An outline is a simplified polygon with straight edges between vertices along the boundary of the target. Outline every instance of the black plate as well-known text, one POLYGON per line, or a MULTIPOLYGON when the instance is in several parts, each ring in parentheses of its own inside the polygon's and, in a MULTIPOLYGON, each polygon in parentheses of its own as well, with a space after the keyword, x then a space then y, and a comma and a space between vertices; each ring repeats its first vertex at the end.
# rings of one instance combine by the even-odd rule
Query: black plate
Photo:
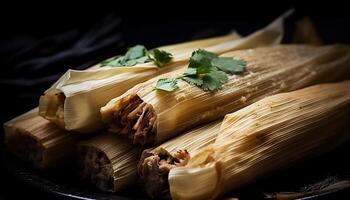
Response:
MULTIPOLYGON (((1 147, 1 161, 4 165, 6 169, 10 171, 17 179, 39 191, 42 191, 58 198, 77 199, 113 199, 115 200, 146 199, 144 195, 137 191, 129 190, 116 194, 107 193, 98 191, 92 187, 81 183, 75 175, 76 170, 74 166, 67 166, 62 169, 51 170, 46 172, 33 169, 13 156, 1 147)), ((258 181, 254 184, 228 195, 230 197, 239 197, 239 199, 263 199, 263 192, 290 191, 295 191, 308 186, 313 183, 321 181, 328 178, 333 177, 340 179, 348 178, 349 166, 346 155, 349 149, 347 144, 342 147, 322 157, 314 159, 300 165, 294 166, 285 171, 279 172, 277 176, 272 177, 258 181)), ((349 196, 349 190, 344 191, 335 189, 327 192, 301 199, 340 199, 345 195, 349 196)))
POLYGON ((4 169, 12 174, 12 177, 36 190, 61 198, 63 197, 69 199, 102 199, 125 200, 140 200, 145 199, 140 192, 129 190, 119 194, 113 194, 105 192, 101 192, 97 190, 89 185, 82 184, 79 179, 76 175, 76 168, 73 166, 66 166, 60 169, 49 170, 45 172, 31 168, 28 164, 21 161, 1 147, 1 161, 4 165, 4 169))

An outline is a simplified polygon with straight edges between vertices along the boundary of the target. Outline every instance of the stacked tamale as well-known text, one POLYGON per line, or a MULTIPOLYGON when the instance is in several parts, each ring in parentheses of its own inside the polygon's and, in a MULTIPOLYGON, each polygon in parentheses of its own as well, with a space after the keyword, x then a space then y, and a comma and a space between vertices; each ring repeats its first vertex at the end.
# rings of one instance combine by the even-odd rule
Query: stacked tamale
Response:
POLYGON ((264 29, 258 31, 246 37, 242 38, 235 32, 222 36, 177 44, 159 47, 161 49, 171 52, 174 58, 168 65, 158 69, 152 62, 129 67, 100 67, 100 64, 83 71, 75 70, 69 70, 49 89, 44 94, 40 99, 39 110, 35 109, 16 118, 4 124, 5 134, 5 141, 10 151, 39 168, 50 168, 58 166, 70 161, 75 152, 77 142, 82 139, 80 132, 96 133, 103 126, 100 119, 99 108, 113 98, 117 96, 136 84, 156 75, 180 68, 184 68, 186 61, 193 50, 200 48, 205 49, 211 49, 215 52, 219 53, 237 49, 251 48, 261 46, 275 45, 280 42, 283 32, 283 18, 279 18, 264 29))
MULTIPOLYGON (((213 199, 221 197, 230 191, 239 189, 253 181, 284 169, 288 166, 331 150, 350 139, 346 125, 350 117, 346 115, 350 110, 350 81, 342 81, 350 77, 350 46, 344 45, 312 46, 313 45, 280 44, 283 34, 283 20, 290 13, 286 13, 263 29, 243 38, 234 32, 224 36, 159 47, 158 49, 172 54, 172 60, 161 67, 152 61, 132 66, 112 66, 99 64, 86 70, 69 70, 40 97, 39 107, 20 116, 4 124, 6 144, 9 150, 22 159, 41 169, 57 167, 72 161, 78 164, 81 181, 87 182, 104 191, 116 192, 139 185, 151 198, 165 197, 170 195, 172 199, 213 199), (227 79, 219 89, 212 91, 205 90, 180 78, 186 72, 191 64, 193 54, 198 48, 228 59, 241 60, 246 63, 244 72, 236 74, 229 74, 227 79), (159 91, 155 89, 158 81, 167 78, 177 79, 177 89, 173 91, 159 91)), ((298 41, 312 38, 301 33, 298 41)))
POLYGON ((165 49, 173 50, 173 59, 167 64, 160 68, 151 62, 130 67, 111 67, 107 66, 83 71, 70 70, 65 74, 50 88, 45 93, 40 99, 39 108, 40 115, 67 130, 78 132, 89 133, 100 129, 104 126, 99 113, 101 108, 113 98, 119 96, 135 85, 161 74, 180 69, 185 69, 192 52, 197 49, 205 49, 216 54, 221 54, 232 50, 253 48, 261 46, 268 46, 280 43, 283 33, 283 23, 284 15, 273 22, 265 28, 243 38, 234 33, 227 36, 192 42, 179 45, 166 46, 165 49))
MULTIPOLYGON (((78 140, 82 137, 69 131, 69 129, 64 130, 63 113, 63 103, 71 105, 63 92, 57 88, 73 88, 78 94, 82 94, 87 89, 77 86, 84 83, 87 87, 93 81, 113 76, 118 76, 120 70, 125 68, 116 69, 112 68, 99 68, 98 65, 84 71, 70 70, 59 79, 52 87, 49 91, 56 90, 53 92, 48 92, 40 99, 40 109, 36 108, 4 124, 5 134, 5 141, 9 149, 21 158, 30 162, 36 167, 45 168, 50 168, 68 161, 74 154, 78 140), (47 119, 42 118, 39 114, 43 115, 47 119)), ((216 41, 215 44, 235 41, 240 36, 235 33, 223 36, 174 45, 164 46, 165 49, 170 49, 180 55, 184 54, 178 49, 204 48, 211 45, 216 41)), ((80 106, 91 104, 94 108, 98 105, 88 102, 90 101, 83 98, 81 102, 74 104, 80 106)), ((135 66, 135 71, 129 67, 125 67, 134 73, 134 77, 138 75, 138 66, 135 66)), ((93 98, 95 103, 100 98, 105 95, 101 92, 97 98, 94 98, 93 94, 88 94, 93 98)), ((99 114, 93 116, 91 111, 87 113, 88 117, 99 118, 99 114)), ((82 113, 83 108, 73 107, 78 113, 82 113)), ((82 117, 81 120, 87 120, 86 117, 82 117)), ((141 72, 140 76, 144 76, 141 72)), ((105 98, 108 99, 108 94, 105 98)))

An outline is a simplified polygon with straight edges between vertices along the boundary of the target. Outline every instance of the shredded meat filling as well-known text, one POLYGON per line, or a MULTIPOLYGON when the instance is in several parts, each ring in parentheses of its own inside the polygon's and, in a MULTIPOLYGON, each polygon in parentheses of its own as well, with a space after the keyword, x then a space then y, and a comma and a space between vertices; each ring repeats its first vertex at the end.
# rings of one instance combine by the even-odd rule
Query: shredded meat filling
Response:
POLYGON ((143 155, 143 161, 139 164, 138 169, 140 180, 144 186, 146 191, 149 196, 153 198, 157 197, 166 196, 168 195, 168 175, 170 170, 177 167, 186 165, 190 157, 188 152, 185 150, 179 150, 173 155, 161 148, 156 150, 156 153, 143 155))
POLYGON ((120 134, 128 136, 133 142, 135 144, 139 144, 154 143, 156 134, 155 127, 156 115, 154 110, 152 106, 144 102, 136 95, 129 95, 120 100, 120 108, 114 113, 112 123, 113 123, 112 128, 118 131, 120 134))
POLYGON ((64 107, 65 97, 66 99, 65 95, 61 92, 62 93, 54 94, 57 96, 58 106, 57 104, 56 116, 58 119, 62 119, 63 121, 64 117, 64 107))
POLYGON ((79 151, 80 156, 79 157, 79 165, 80 171, 79 169, 80 176, 83 181, 86 181, 95 185, 102 190, 107 191, 114 191, 114 185, 113 170, 110 161, 104 153, 94 148, 90 147, 82 146, 79 151))

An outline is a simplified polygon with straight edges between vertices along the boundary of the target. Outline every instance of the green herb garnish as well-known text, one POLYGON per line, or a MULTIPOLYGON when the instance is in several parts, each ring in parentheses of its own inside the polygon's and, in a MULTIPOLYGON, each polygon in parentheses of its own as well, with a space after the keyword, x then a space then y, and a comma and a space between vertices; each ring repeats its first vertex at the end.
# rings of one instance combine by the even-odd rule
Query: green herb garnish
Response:
POLYGON ((154 61, 157 66, 161 67, 168 63, 172 58, 172 54, 163 50, 155 49, 149 51, 142 45, 136 45, 136 46, 129 48, 125 55, 124 56, 120 56, 114 57, 105 61, 101 62, 101 67, 107 66, 116 67, 129 66, 133 66, 139 64, 146 63, 152 61, 154 61))
POLYGON ((172 58, 172 54, 163 50, 156 49, 152 49, 154 50, 149 51, 148 57, 155 62, 158 67, 161 67, 168 63, 172 58))
POLYGON ((173 78, 166 78, 164 79, 159 79, 154 89, 157 90, 167 91, 170 92, 176 90, 178 88, 177 83, 177 79, 173 78))
MULTIPOLYGON (((227 57, 220 57, 210 52, 200 49, 193 52, 187 69, 181 77, 177 77, 193 85, 199 87, 206 91, 213 91, 222 88, 222 85, 228 81, 228 74, 233 74, 240 73, 244 71, 246 66, 246 61, 242 60, 237 60, 227 57)), ((178 88, 177 83, 174 78, 169 79, 162 79, 158 80, 156 88, 158 90, 163 90, 161 86, 164 84, 166 87, 165 91, 173 91, 178 88), (171 90, 168 87, 170 81, 171 83, 171 90), (168 80, 166 82, 163 80, 168 80)))

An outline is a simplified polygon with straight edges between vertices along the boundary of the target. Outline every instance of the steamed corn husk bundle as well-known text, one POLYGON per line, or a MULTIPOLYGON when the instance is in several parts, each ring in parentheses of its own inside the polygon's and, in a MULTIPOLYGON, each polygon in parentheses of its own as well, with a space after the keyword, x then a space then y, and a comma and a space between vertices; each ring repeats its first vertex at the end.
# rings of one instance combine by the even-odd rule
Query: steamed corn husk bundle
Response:
POLYGON ((100 118, 99 109, 111 99, 120 95, 135 85, 158 75, 179 69, 185 68, 192 51, 200 48, 205 49, 218 54, 237 49, 242 49, 272 45, 280 43, 283 33, 283 19, 290 13, 286 13, 265 28, 254 33, 244 38, 238 39, 237 34, 217 38, 213 38, 201 41, 179 45, 166 46, 164 49, 169 50, 174 56, 171 62, 160 69, 152 63, 141 64, 131 67, 105 67, 82 71, 70 70, 63 76, 49 89, 45 93, 40 99, 40 115, 66 129, 81 132, 92 132, 104 126, 100 118))
MULTIPOLYGON (((104 133, 88 140, 80 142, 79 149, 79 170, 82 180, 92 183, 98 188, 104 191, 115 192, 120 191, 135 184, 137 180, 137 163, 139 162, 141 154, 141 148, 136 147, 125 141, 125 139, 117 137, 112 133, 104 133)), ((215 122, 192 130, 182 136, 169 141, 161 145, 154 150, 145 150, 143 154, 144 157, 151 155, 159 156, 162 152, 170 157, 173 155, 175 159, 178 159, 177 154, 177 147, 181 145, 181 147, 186 148, 186 152, 192 152, 214 142, 217 131, 220 126, 220 122, 215 122)), ((186 161, 185 157, 182 163, 186 161)), ((167 180, 162 177, 161 176, 162 180, 167 180)))
POLYGON ((180 70, 159 76, 136 86, 120 96, 112 100, 105 106, 101 108, 102 119, 108 123, 111 130, 128 137, 135 143, 141 144, 150 143, 156 144, 166 140, 196 125, 217 119, 228 113, 235 111, 267 96, 281 92, 292 91, 315 83, 334 81, 342 78, 350 74, 350 48, 347 46, 335 45, 320 47, 301 45, 281 45, 229 52, 222 55, 224 57, 231 57, 235 59, 244 59, 247 63, 246 70, 243 74, 229 76, 228 81, 220 90, 213 92, 205 91, 182 80, 178 80, 179 89, 172 92, 157 92, 153 89, 159 79, 180 76, 185 70, 180 70))
POLYGON ((5 123, 4 125, 5 135, 5 143, 7 148, 13 153, 21 159, 30 163, 35 167, 43 169, 50 168, 62 165, 70 160, 75 152, 76 145, 79 139, 78 135, 71 135, 66 131, 58 129, 55 124, 51 123, 47 120, 37 115, 38 109, 34 109, 26 113, 5 123))
POLYGON ((225 117, 216 140, 212 146, 201 151, 190 159, 186 167, 175 168, 169 172, 169 179, 170 191, 173 199, 210 199, 215 198, 231 190, 235 190, 253 181, 294 164, 299 161, 319 155, 336 147, 350 139, 348 124, 350 107, 350 81, 337 83, 318 85, 287 93, 283 93, 268 97, 225 117))

